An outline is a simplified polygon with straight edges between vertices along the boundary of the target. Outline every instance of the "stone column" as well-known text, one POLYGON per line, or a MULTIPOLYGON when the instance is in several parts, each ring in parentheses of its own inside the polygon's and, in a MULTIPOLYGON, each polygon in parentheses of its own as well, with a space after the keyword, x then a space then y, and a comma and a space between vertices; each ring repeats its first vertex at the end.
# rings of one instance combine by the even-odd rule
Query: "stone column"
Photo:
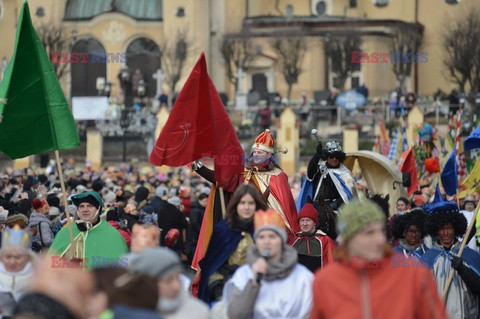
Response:
POLYGON ((99 131, 95 130, 88 130, 86 138, 86 160, 91 163, 91 168, 95 170, 101 168, 102 164, 103 146, 103 138, 99 131))
POLYGON ((276 149, 280 150, 284 147, 288 150, 287 154, 278 153, 278 155, 281 167, 287 175, 294 174, 296 171, 296 164, 298 160, 299 154, 299 128, 296 116, 290 106, 287 106, 280 116, 280 125, 277 134, 276 149))
POLYGON ((407 122, 408 126, 407 125, 406 131, 407 139, 409 146, 413 146, 414 144, 414 140, 416 136, 416 129, 421 126, 424 122, 424 116, 416 104, 411 111, 409 113, 407 118, 407 122))

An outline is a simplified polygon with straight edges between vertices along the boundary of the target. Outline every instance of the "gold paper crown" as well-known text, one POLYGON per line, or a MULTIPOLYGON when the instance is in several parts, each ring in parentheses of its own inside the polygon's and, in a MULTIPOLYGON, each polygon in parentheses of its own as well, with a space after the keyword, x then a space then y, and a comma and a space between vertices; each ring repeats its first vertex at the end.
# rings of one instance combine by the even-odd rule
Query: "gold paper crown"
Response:
POLYGON ((256 231, 263 227, 268 226, 278 227, 283 230, 286 231, 285 223, 284 222, 280 214, 276 211, 272 209, 267 209, 266 211, 260 210, 255 213, 254 219, 254 223, 255 231, 256 231))
POLYGON ((265 131, 258 135, 252 147, 252 151, 254 149, 258 149, 263 150, 270 153, 274 153, 274 139, 272 134, 271 134, 269 129, 266 129, 265 131))

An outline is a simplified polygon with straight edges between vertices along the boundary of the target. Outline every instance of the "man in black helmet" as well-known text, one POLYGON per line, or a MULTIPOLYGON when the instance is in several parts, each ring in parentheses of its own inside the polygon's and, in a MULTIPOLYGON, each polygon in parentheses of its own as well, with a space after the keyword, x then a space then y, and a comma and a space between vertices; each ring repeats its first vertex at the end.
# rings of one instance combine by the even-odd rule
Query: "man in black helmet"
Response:
POLYGON ((352 173, 342 163, 346 160, 346 155, 337 141, 326 142, 325 150, 321 142, 319 142, 316 149, 316 153, 309 162, 307 172, 307 176, 297 203, 297 211, 305 205, 307 195, 315 201, 319 200, 323 200, 329 203, 334 210, 337 210, 340 205, 350 200, 357 195, 356 183, 352 173))

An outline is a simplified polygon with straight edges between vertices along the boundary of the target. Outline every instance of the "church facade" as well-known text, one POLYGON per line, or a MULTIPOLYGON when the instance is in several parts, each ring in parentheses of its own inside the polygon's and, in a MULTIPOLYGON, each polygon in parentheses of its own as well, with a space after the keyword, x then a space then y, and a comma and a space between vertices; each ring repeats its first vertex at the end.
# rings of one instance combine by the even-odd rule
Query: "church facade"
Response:
MULTIPOLYGON (((235 85, 228 73, 220 50, 225 37, 248 37, 252 41, 255 52, 246 70, 231 70, 240 82, 237 87, 246 92, 258 92, 263 99, 268 93, 278 92, 284 98, 289 88, 282 73, 282 60, 272 46, 276 38, 303 39, 307 49, 300 64, 300 75, 292 87, 291 99, 298 99, 304 91, 310 99, 318 92, 340 85, 335 63, 327 53, 336 35, 354 32, 362 41, 344 60, 355 65, 344 80, 342 89, 350 89, 365 83, 372 96, 385 96, 399 85, 391 66, 399 59, 391 45, 392 34, 402 29, 413 37, 422 36, 423 44, 413 57, 409 56, 411 67, 410 75, 405 79, 404 88, 424 95, 431 95, 438 89, 449 92, 456 86, 449 80, 442 61, 441 37, 445 23, 458 16, 473 6, 480 6, 476 0, 329 0, 137 0, 29 0, 31 14, 35 25, 49 25, 62 29, 72 43, 63 51, 58 51, 53 62, 67 64, 61 82, 67 97, 98 95, 99 81, 111 83, 111 95, 119 95, 122 89, 121 72, 128 66, 132 80, 144 80, 144 96, 153 97, 160 94, 154 75, 160 69, 164 80, 160 89, 169 95, 173 93, 165 78, 170 73, 163 50, 167 45, 174 46, 181 35, 186 42, 184 67, 174 90, 178 92, 201 52, 205 52, 210 75, 218 91, 225 93, 232 102, 235 96, 235 85), (82 64, 81 56, 88 53, 88 61, 82 64)), ((9 61, 13 51, 16 25, 23 0, 0 0, 0 63, 9 61)))

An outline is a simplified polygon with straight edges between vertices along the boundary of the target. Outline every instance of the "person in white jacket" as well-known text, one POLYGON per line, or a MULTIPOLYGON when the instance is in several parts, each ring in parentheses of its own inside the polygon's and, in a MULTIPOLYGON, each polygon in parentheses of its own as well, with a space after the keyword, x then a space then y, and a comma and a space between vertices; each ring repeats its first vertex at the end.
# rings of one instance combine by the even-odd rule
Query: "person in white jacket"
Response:
POLYGON ((2 247, 0 250, 0 290, 4 293, 11 293, 16 301, 20 299, 24 293, 33 276, 34 272, 33 264, 36 256, 30 249, 29 251, 30 243, 28 229, 22 229, 18 226, 15 226, 14 229, 6 228, 2 234, 2 247))
POLYGON ((226 306, 229 319, 250 318, 258 319, 263 318, 308 318, 312 304, 312 294, 313 274, 304 266, 297 263, 298 257, 295 249, 287 245, 287 235, 284 222, 278 212, 269 209, 265 211, 256 211, 254 219, 255 231, 254 235, 255 245, 248 248, 247 253, 247 263, 237 269, 232 277, 224 286, 222 303, 226 306))

